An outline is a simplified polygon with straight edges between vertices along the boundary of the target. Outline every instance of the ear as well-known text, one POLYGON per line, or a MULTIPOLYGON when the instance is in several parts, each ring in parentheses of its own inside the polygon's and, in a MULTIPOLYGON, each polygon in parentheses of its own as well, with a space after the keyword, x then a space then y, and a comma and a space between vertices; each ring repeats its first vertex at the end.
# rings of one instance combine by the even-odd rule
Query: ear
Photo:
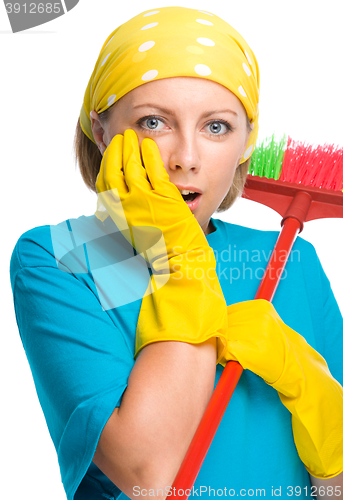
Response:
POLYGON ((91 125, 93 136, 98 147, 102 155, 103 155, 104 152, 106 148, 106 144, 104 142, 104 134, 105 132, 101 124, 99 119, 99 115, 93 110, 90 114, 91 121, 91 125))

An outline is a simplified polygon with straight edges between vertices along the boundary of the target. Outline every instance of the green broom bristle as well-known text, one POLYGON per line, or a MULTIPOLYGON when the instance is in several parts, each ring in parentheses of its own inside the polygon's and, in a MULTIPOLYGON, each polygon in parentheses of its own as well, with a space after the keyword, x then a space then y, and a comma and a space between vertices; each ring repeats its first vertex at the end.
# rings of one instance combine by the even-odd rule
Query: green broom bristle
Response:
POLYGON ((255 147, 255 149, 252 155, 249 170, 249 174, 264 177, 271 178, 276 180, 280 179, 284 154, 287 144, 287 135, 283 136, 280 141, 276 141, 273 133, 271 138, 265 139, 255 147))

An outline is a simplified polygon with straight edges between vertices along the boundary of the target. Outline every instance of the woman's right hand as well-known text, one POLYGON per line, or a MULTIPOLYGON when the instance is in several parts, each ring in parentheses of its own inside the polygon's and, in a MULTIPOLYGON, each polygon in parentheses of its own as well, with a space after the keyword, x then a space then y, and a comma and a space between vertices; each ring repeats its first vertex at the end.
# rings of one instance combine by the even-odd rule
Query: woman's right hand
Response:
POLYGON ((226 344, 227 322, 226 304, 216 272, 216 262, 214 254, 199 224, 183 199, 177 187, 170 182, 157 146, 151 139, 144 139, 141 146, 144 168, 141 161, 137 135, 131 130, 126 130, 124 136, 116 135, 105 152, 96 185, 100 198, 111 217, 128 241, 131 235, 124 229, 128 226, 132 233, 133 245, 138 252, 142 253, 154 271, 143 299, 137 325, 135 358, 147 344, 163 341, 179 341, 194 344, 200 344, 212 338, 218 338, 218 360, 222 355, 226 344))
POLYGON ((207 240, 199 224, 183 199, 177 187, 171 183, 161 158, 158 147, 152 139, 146 138, 142 141, 141 148, 144 167, 141 160, 138 138, 134 130, 128 129, 123 135, 119 134, 114 137, 105 151, 97 179, 96 186, 100 199, 111 217, 126 238, 138 253, 142 253, 145 259, 153 263, 159 259, 159 271, 165 255, 170 259, 178 255, 203 247, 208 248, 207 240))

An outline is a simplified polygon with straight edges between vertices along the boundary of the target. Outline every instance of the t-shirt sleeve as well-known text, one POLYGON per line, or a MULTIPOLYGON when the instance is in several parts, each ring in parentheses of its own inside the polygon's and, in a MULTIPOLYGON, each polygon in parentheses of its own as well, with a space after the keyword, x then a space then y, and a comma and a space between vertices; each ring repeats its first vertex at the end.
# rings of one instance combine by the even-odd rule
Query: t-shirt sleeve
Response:
POLYGON ((42 258, 42 266, 21 266, 17 246, 11 261, 11 275, 16 317, 21 338, 31 370, 37 393, 57 453, 63 483, 69 500, 73 499, 75 493, 91 462, 102 430, 115 407, 119 405, 134 363, 133 357, 121 331, 101 305, 93 290, 71 273, 65 272, 42 258))

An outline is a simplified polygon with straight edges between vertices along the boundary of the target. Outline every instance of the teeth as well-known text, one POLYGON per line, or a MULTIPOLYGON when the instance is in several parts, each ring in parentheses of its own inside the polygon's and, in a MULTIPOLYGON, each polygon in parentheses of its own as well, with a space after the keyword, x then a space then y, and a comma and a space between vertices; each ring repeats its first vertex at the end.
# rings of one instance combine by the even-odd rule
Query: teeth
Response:
POLYGON ((180 192, 182 195, 195 194, 195 192, 187 190, 180 190, 180 192))

